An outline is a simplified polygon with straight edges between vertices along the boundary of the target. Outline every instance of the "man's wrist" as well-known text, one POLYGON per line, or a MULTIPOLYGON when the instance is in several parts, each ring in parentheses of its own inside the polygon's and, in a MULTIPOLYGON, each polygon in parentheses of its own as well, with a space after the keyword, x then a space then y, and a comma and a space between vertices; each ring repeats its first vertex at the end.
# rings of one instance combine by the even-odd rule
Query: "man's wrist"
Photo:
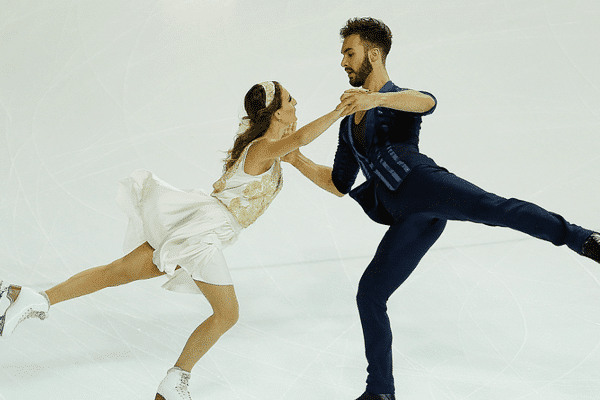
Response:
POLYGON ((386 97, 384 93, 375 92, 370 94, 372 98, 372 108, 380 107, 384 105, 385 99, 386 97))
POLYGON ((289 160, 288 163, 295 167, 297 167, 298 162, 300 161, 299 158, 301 154, 299 151, 294 151, 287 156, 289 156, 289 160))

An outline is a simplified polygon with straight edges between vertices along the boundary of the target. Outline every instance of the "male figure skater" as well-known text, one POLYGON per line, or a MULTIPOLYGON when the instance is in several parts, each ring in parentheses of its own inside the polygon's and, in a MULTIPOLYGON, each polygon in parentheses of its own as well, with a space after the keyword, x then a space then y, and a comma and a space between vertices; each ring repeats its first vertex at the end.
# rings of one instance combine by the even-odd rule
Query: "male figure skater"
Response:
POLYGON ((557 245, 565 245, 580 254, 600 263, 600 235, 572 224, 559 215, 545 210, 534 204, 515 199, 506 199, 486 191, 452 174, 419 151, 418 145, 421 117, 433 113, 437 103, 435 97, 428 93, 398 88, 390 80, 384 63, 390 49, 392 34, 383 22, 370 18, 350 19, 340 32, 343 39, 342 66, 348 74, 351 85, 364 88, 348 90, 341 98, 355 113, 343 119, 340 125, 339 140, 333 168, 317 165, 296 150, 284 158, 320 187, 340 197, 348 193, 361 205, 367 215, 376 222, 390 226, 360 281, 357 296, 357 302, 363 330, 368 368, 367 389, 357 400, 395 400, 392 370, 392 337, 386 304, 389 297, 408 277, 428 250, 440 236, 448 220, 469 221, 514 229, 557 245), (366 176, 366 182, 351 190, 359 169, 366 176))

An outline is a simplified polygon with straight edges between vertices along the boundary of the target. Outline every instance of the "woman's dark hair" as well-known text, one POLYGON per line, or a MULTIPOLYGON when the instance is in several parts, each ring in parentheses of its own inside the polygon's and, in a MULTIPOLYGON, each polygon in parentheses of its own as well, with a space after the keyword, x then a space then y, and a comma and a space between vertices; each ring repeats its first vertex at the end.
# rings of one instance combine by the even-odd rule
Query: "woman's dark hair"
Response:
POLYGON ((380 48, 384 57, 382 57, 384 63, 391 48, 392 42, 392 33, 388 26, 381 21, 370 17, 365 17, 363 18, 355 18, 349 19, 344 27, 340 31, 340 36, 344 39, 351 35, 358 34, 363 42, 366 42, 372 46, 380 48))
POLYGON ((248 116, 243 118, 249 120, 249 128, 245 131, 237 135, 234 141, 234 145, 228 152, 227 158, 224 159, 225 165, 225 171, 229 170, 236 162, 247 145, 256 139, 262 137, 269 127, 271 123, 271 119, 274 113, 281 108, 282 104, 281 93, 281 86, 278 82, 274 81, 275 91, 273 99, 270 105, 265 108, 266 100, 266 93, 264 87, 260 84, 256 84, 247 92, 244 102, 246 112, 248 116))

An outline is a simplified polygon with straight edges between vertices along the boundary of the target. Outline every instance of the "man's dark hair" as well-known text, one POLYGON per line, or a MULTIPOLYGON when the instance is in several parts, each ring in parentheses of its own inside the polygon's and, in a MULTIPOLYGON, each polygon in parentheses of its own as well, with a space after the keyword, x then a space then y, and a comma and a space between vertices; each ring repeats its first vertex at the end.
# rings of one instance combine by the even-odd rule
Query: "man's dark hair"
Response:
POLYGON ((388 26, 381 21, 370 17, 359 18, 357 17, 348 20, 345 26, 340 31, 340 36, 344 39, 351 35, 358 34, 363 42, 367 42, 368 45, 379 48, 382 53, 382 58, 384 63, 391 48, 392 42, 392 33, 388 26))

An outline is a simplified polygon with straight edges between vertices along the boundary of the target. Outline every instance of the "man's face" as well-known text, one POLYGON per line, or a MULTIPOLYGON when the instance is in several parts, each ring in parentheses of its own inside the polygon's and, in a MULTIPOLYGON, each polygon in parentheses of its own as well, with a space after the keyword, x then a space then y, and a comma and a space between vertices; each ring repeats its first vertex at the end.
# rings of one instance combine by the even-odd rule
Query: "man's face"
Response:
POLYGON ((347 37, 344 41, 342 48, 343 59, 342 60, 341 65, 345 70, 348 73, 350 84, 355 87, 363 86, 368 76, 369 76, 373 69, 359 35, 355 34, 347 37))

